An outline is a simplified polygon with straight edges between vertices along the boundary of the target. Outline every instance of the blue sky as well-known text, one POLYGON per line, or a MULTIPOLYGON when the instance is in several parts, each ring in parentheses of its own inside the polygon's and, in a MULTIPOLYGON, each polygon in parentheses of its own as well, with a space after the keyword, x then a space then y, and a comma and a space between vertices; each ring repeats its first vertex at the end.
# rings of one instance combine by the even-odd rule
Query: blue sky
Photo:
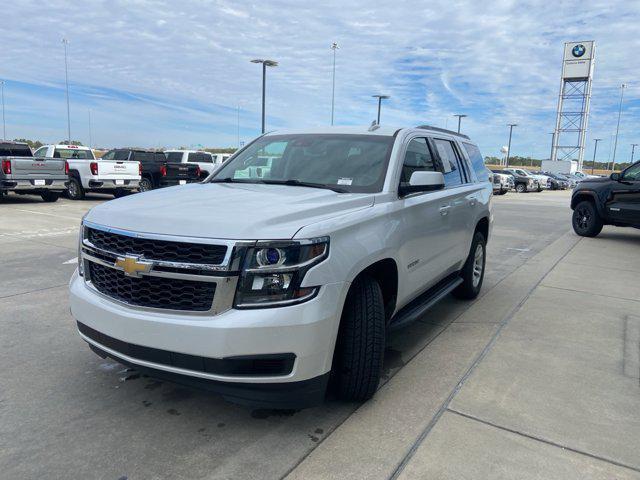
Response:
POLYGON ((554 122, 564 41, 596 39, 597 54, 586 159, 592 159, 592 138, 601 137, 598 159, 607 160, 611 135, 615 130, 620 83, 628 83, 617 160, 629 160, 631 142, 640 142, 640 116, 639 49, 640 3, 627 1, 537 2, 508 1, 352 2, 220 1, 162 2, 142 1, 16 2, 3 10, 3 40, 0 78, 5 79, 7 136, 56 141, 66 138, 66 112, 62 36, 68 37, 72 137, 89 143, 88 117, 91 109, 93 142, 96 146, 235 146, 237 142, 237 110, 240 105, 240 140, 248 141, 260 132, 261 67, 248 62, 253 58, 273 58, 281 63, 267 72, 267 129, 308 127, 330 123, 332 41, 338 41, 336 85, 336 124, 369 124, 375 117, 374 93, 392 95, 383 107, 382 123, 401 126, 422 124, 455 127, 454 113, 467 113, 462 129, 479 143, 484 155, 496 155, 508 136, 507 122, 521 124, 514 131, 512 154, 540 158, 548 155, 554 122))

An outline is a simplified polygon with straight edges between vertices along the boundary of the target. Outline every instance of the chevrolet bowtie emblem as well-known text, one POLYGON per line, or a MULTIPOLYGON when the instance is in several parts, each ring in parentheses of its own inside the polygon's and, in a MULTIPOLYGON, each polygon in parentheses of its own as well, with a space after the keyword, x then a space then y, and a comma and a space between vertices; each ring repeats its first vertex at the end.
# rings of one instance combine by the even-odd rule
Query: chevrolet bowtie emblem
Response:
POLYGON ((147 273, 151 270, 153 263, 141 260, 136 256, 125 256, 123 257, 117 257, 114 266, 118 269, 123 271, 127 276, 136 277, 140 277, 142 273, 147 273))

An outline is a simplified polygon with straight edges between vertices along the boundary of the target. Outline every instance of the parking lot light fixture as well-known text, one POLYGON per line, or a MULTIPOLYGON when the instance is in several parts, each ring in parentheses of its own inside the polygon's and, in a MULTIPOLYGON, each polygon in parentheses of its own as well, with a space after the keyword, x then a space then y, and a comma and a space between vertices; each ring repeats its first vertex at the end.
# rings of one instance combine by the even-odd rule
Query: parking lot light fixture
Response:
POLYGON ((512 137, 512 132, 514 127, 518 126, 518 124, 507 124, 510 128, 509 133, 509 137, 507 149, 506 158, 506 167, 509 167, 509 162, 510 152, 512 137))
POLYGON ((461 122, 462 118, 464 118, 468 116, 465 114, 456 114, 452 116, 459 118, 458 119, 458 123, 457 132, 460 133, 461 131, 461 122))
POLYGON ((332 86, 332 90, 331 113, 331 125, 334 126, 334 118, 335 96, 335 84, 336 62, 336 50, 340 48, 337 42, 332 42, 331 48, 333 51, 333 63, 332 86))
POLYGON ((377 125, 381 124, 380 123, 380 119, 381 105, 383 99, 388 99, 391 97, 387 95, 372 95, 373 98, 377 98, 378 99, 377 116, 377 125))
POLYGON ((278 66, 278 62, 273 60, 263 59, 254 59, 250 61, 253 63, 262 64, 262 118, 261 133, 265 134, 265 109, 266 75, 266 67, 274 67, 278 66))

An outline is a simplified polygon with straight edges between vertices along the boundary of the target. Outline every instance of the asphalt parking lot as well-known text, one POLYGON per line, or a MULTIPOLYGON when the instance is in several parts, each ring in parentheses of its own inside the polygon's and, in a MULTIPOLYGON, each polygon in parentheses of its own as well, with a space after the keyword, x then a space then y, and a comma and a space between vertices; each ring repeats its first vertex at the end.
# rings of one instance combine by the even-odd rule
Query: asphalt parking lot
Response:
MULTIPOLYGON (((323 406, 301 411, 254 410, 231 404, 213 395, 146 378, 114 362, 96 357, 76 333, 67 302, 67 282, 75 268, 77 228, 82 215, 92 206, 110 197, 93 196, 77 203, 64 199, 49 205, 36 199, 10 197, 0 207, 0 320, 3 363, 0 375, 0 469, 7 478, 197 479, 202 478, 305 478, 323 453, 312 452, 320 445, 329 449, 333 443, 324 441, 339 427, 368 428, 357 421, 386 399, 383 394, 363 406, 328 400, 323 406)), ((546 192, 496 197, 494 203, 495 226, 488 248, 488 260, 483 295, 472 304, 448 298, 415 324, 392 335, 386 352, 385 381, 402 372, 407 376, 416 366, 412 359, 432 354, 463 373, 479 359, 470 353, 490 341, 496 327, 479 322, 458 334, 458 343, 442 353, 434 339, 456 334, 456 322, 472 307, 496 318, 522 304, 521 283, 502 281, 561 238, 566 238, 570 229, 569 192, 546 192), (483 302, 486 296, 500 294, 500 303, 483 302)), ((452 385, 439 379, 437 371, 423 372, 422 379, 433 377, 429 392, 436 397, 448 396, 452 385)), ((381 438, 373 428, 369 437, 372 450, 386 445, 392 451, 399 432, 385 430, 390 437, 381 438)), ((445 419, 454 433, 467 406, 464 396, 456 401, 462 415, 445 419)), ((361 477, 389 478, 383 461, 379 469, 361 477)), ((410 468, 402 478, 412 478, 410 468)), ((334 452, 337 466, 342 459, 334 452)))

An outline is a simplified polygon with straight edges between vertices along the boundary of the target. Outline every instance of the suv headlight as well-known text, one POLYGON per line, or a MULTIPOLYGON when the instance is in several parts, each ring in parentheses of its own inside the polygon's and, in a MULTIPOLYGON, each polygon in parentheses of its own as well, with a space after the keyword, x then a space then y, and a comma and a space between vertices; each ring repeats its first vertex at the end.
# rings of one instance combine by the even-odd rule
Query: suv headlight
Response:
POLYGON ((308 240, 290 241, 260 241, 248 248, 245 255, 234 304, 235 308, 257 308, 288 305, 300 303, 312 299, 317 293, 320 286, 308 287, 300 287, 305 275, 309 269, 318 264, 328 257, 329 249, 329 237, 322 237, 308 240))

